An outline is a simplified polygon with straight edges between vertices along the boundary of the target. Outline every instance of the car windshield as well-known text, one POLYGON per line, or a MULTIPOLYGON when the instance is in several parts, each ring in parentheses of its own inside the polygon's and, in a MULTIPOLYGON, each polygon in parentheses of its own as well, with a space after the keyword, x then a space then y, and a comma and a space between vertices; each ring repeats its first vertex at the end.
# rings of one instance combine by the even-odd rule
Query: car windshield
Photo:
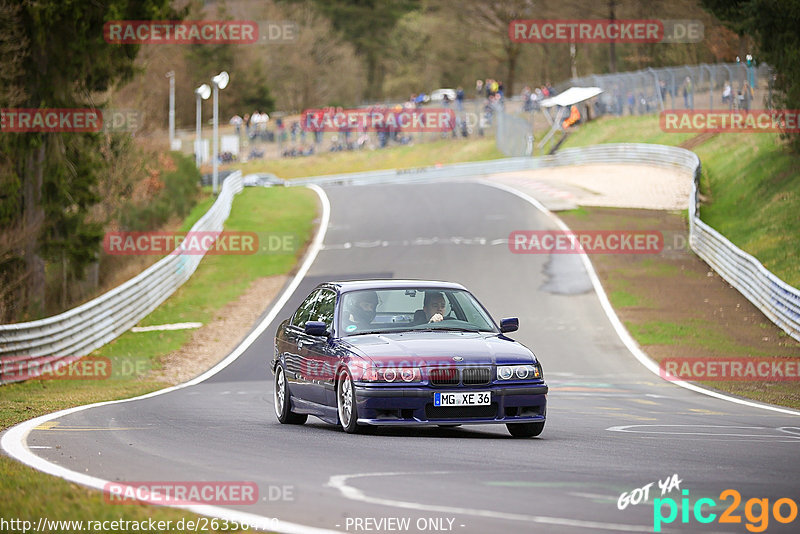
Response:
POLYGON ((348 292, 342 296, 339 318, 339 331, 345 336, 373 333, 434 330, 484 332, 498 332, 489 315, 477 300, 468 291, 438 288, 403 288, 395 289, 363 290, 348 292))

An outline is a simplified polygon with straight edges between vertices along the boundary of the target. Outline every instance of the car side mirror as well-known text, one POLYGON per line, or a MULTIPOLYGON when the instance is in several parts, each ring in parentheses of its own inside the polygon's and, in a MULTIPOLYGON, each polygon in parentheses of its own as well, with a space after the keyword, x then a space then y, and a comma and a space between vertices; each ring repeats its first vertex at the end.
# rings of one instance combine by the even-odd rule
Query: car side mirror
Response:
POLYGON ((321 321, 307 321, 304 326, 304 330, 306 334, 314 336, 321 336, 328 337, 330 334, 325 323, 321 321))
POLYGON ((517 331, 519 327, 519 318, 503 318, 500 322, 500 329, 501 333, 506 333, 510 332, 517 331))

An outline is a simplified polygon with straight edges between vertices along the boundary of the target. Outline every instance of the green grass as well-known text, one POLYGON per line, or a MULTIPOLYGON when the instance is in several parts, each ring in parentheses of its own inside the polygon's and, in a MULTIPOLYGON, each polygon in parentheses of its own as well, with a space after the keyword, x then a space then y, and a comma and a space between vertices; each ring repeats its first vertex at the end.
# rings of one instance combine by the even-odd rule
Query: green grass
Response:
POLYGON ((665 145, 676 146, 697 135, 692 133, 669 133, 661 131, 658 114, 650 115, 614 117, 604 117, 579 126, 576 131, 572 132, 560 149, 607 143, 623 143, 628 142, 661 144, 665 145))
POLYGON ((665 321, 649 321, 641 323, 626 321, 625 326, 641 345, 679 345, 688 349, 699 348, 724 356, 738 355, 745 356, 770 356, 771 353, 748 346, 736 344, 725 334, 724 330, 720 325, 701 319, 693 318, 680 323, 665 321))
POLYGON ((640 306, 642 300, 639 296, 624 290, 616 290, 610 292, 608 295, 611 303, 615 308, 630 307, 635 307, 640 306))
MULTIPOLYGON (((304 188, 247 188, 235 198, 231 214, 225 225, 225 230, 265 231, 299 236, 298 251, 278 254, 232 255, 207 255, 192 277, 161 306, 142 321, 144 325, 191 321, 207 322, 225 304, 241 295, 255 278, 288 273, 293 268, 303 245, 310 239, 316 214, 316 194, 304 188)), ((74 406, 141 395, 165 387, 164 383, 146 379, 146 370, 159 366, 160 357, 179 347, 190 338, 190 330, 169 332, 127 333, 92 354, 112 359, 112 369, 117 369, 115 363, 123 363, 138 372, 105 380, 34 380, 0 387, 0 430, 38 416, 74 406)), ((196 517, 188 512, 156 507, 110 505, 105 503, 101 494, 41 473, 4 456, 0 456, 0 491, 3 496, 2 517, 8 520, 18 518, 36 522, 39 518, 85 520, 123 519, 138 520, 153 517, 157 520, 173 520, 196 517)), ((186 231, 208 208, 213 200, 209 197, 198 203, 181 228, 186 231)))
POLYGON ((242 164, 234 165, 233 168, 240 168, 244 174, 260 172, 270 172, 284 179, 321 175, 381 170, 422 167, 443 164, 496 159, 507 157, 496 148, 494 137, 464 140, 444 140, 421 144, 390 147, 382 149, 331 153, 323 153, 313 156, 272 160, 255 160, 242 164))
MULTIPOLYGON (((700 192, 709 199, 701 208, 701 218, 724 235, 736 245, 757 258, 768 269, 793 287, 800 287, 800 263, 796 259, 797 241, 800 231, 800 156, 789 154, 776 133, 744 134, 722 133, 708 139, 694 148, 704 166, 700 192)), ((566 148, 603 143, 629 142, 654 143, 676 146, 696 136, 689 133, 664 133, 660 129, 657 115, 603 118, 582 126, 566 140, 562 148, 566 148)))
POLYGON ((701 207, 701 218, 739 247, 755 256, 770 270, 792 286, 800 287, 800 264, 797 260, 798 240, 800 233, 800 157, 790 155, 774 134, 729 134, 717 136, 710 142, 695 148, 706 170, 702 190, 710 199, 710 203, 701 207))
MULTIPOLYGON (((140 325, 145 326, 183 322, 209 322, 217 310, 240 296, 255 279, 289 272, 296 262, 296 251, 280 254, 228 255, 210 255, 204 258, 194 275, 169 299, 141 321, 140 325)), ((295 243, 303 244, 311 237, 312 223, 316 209, 316 194, 304 188, 247 188, 235 199, 235 207, 225 225, 226 231, 258 231, 259 236, 266 236, 265 230, 271 234, 297 236, 295 243)), ((94 353, 98 356, 109 357, 113 361, 138 361, 145 357, 154 367, 158 368, 158 358, 177 349, 188 341, 193 333, 190 329, 176 331, 128 332, 94 353)), ((198 207, 198 211, 208 207, 201 203, 198 207)))

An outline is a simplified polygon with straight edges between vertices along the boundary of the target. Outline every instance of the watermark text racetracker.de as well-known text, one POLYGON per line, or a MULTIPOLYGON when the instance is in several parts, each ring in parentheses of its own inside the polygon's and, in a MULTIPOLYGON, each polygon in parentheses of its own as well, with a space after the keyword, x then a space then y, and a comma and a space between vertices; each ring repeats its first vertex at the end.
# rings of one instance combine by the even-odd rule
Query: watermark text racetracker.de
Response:
POLYGON ((668 357, 659 362, 659 373, 662 378, 672 381, 800 381, 800 360, 784 358, 729 357, 694 358, 688 357, 668 357))
POLYGON ((423 132, 451 132, 456 126, 456 117, 454 111, 448 108, 375 108, 343 109, 337 108, 308 109, 303 111, 300 124, 305 131, 316 132, 340 132, 345 130, 367 132, 384 131, 423 132))
POLYGON ((235 255, 269 254, 283 254, 296 252, 301 242, 298 235, 286 233, 265 233, 230 231, 192 231, 188 232, 109 232, 104 236, 103 249, 109 255, 235 255))
POLYGON ((142 128, 144 119, 143 113, 137 110, 131 109, 64 108, 2 108, 0 112, 0 131, 9 133, 84 132, 135 132, 142 128))
POLYGON ((616 19, 543 19, 523 20, 519 19, 509 22, 508 35, 511 42, 524 43, 662 43, 694 43, 702 41, 704 36, 704 26, 700 20, 616 19))
MULTIPOLYGON (((146 503, 173 506, 179 506, 200 504, 209 505, 249 505, 259 503, 259 486, 254 482, 240 481, 132 481, 130 482, 107 482, 104 488, 104 498, 107 503, 125 505, 146 503)), ((294 501, 294 485, 270 485, 261 500, 268 501, 294 501)))
POLYGON ((151 371, 151 364, 147 358, 128 355, 119 355, 111 357, 90 355, 84 356, 71 355, 67 356, 53 355, 34 358, 26 355, 20 356, 4 356, 0 358, 0 382, 11 382, 35 379, 42 380, 102 380, 115 379, 119 380, 140 378, 151 371))
POLYGON ((508 247, 511 252, 517 254, 573 254, 577 253, 598 254, 655 254, 661 252, 664 248, 664 238, 662 232, 651 230, 576 230, 572 231, 552 230, 515 230, 510 233, 508 240, 508 247))
POLYGON ((110 44, 251 44, 284 44, 296 41, 299 33, 298 25, 291 21, 214 20, 195 20, 191 21, 171 20, 156 21, 148 20, 115 20, 104 23, 103 35, 106 42, 110 44))
POLYGON ((681 133, 685 132, 700 133, 800 133, 800 110, 778 109, 754 109, 745 111, 721 110, 665 110, 660 113, 660 127, 662 131, 670 133, 681 133))
POLYGON ((204 517, 200 517, 189 519, 184 518, 176 520, 159 520, 152 518, 137 520, 125 519, 79 520, 52 519, 45 517, 40 517, 35 521, 27 519, 15 518, 8 519, 3 517, 0 521, 0 532, 18 532, 24 534, 31 532, 43 533, 54 532, 87 532, 91 533, 146 532, 152 532, 158 534, 169 532, 183 533, 188 532, 232 532, 247 531, 251 528, 256 529, 274 529, 279 523, 278 518, 267 518, 259 524, 251 524, 223 519, 204 517))

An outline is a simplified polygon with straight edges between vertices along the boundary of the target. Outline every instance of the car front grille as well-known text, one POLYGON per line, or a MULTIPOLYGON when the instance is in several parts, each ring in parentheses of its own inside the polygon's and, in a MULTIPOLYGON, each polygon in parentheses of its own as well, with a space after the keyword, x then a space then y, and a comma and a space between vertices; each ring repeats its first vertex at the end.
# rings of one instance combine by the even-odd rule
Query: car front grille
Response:
POLYGON ((461 368, 453 367, 443 367, 439 368, 433 368, 429 371, 428 376, 429 381, 432 386, 452 386, 461 384, 464 385, 485 385, 491 382, 492 371, 490 367, 465 367, 461 368))
POLYGON ((488 384, 491 379, 491 369, 487 367, 468 367, 463 369, 462 370, 462 380, 464 385, 473 385, 488 384))
POLYGON ((429 371, 429 380, 431 384, 436 386, 443 385, 455 385, 459 384, 459 378, 458 369, 454 367, 447 367, 443 368, 434 368, 429 371))
POLYGON ((435 406, 432 404, 427 404, 425 409, 427 420, 445 419, 451 419, 494 418, 497 416, 498 406, 495 402, 489 405, 475 406, 435 406))

